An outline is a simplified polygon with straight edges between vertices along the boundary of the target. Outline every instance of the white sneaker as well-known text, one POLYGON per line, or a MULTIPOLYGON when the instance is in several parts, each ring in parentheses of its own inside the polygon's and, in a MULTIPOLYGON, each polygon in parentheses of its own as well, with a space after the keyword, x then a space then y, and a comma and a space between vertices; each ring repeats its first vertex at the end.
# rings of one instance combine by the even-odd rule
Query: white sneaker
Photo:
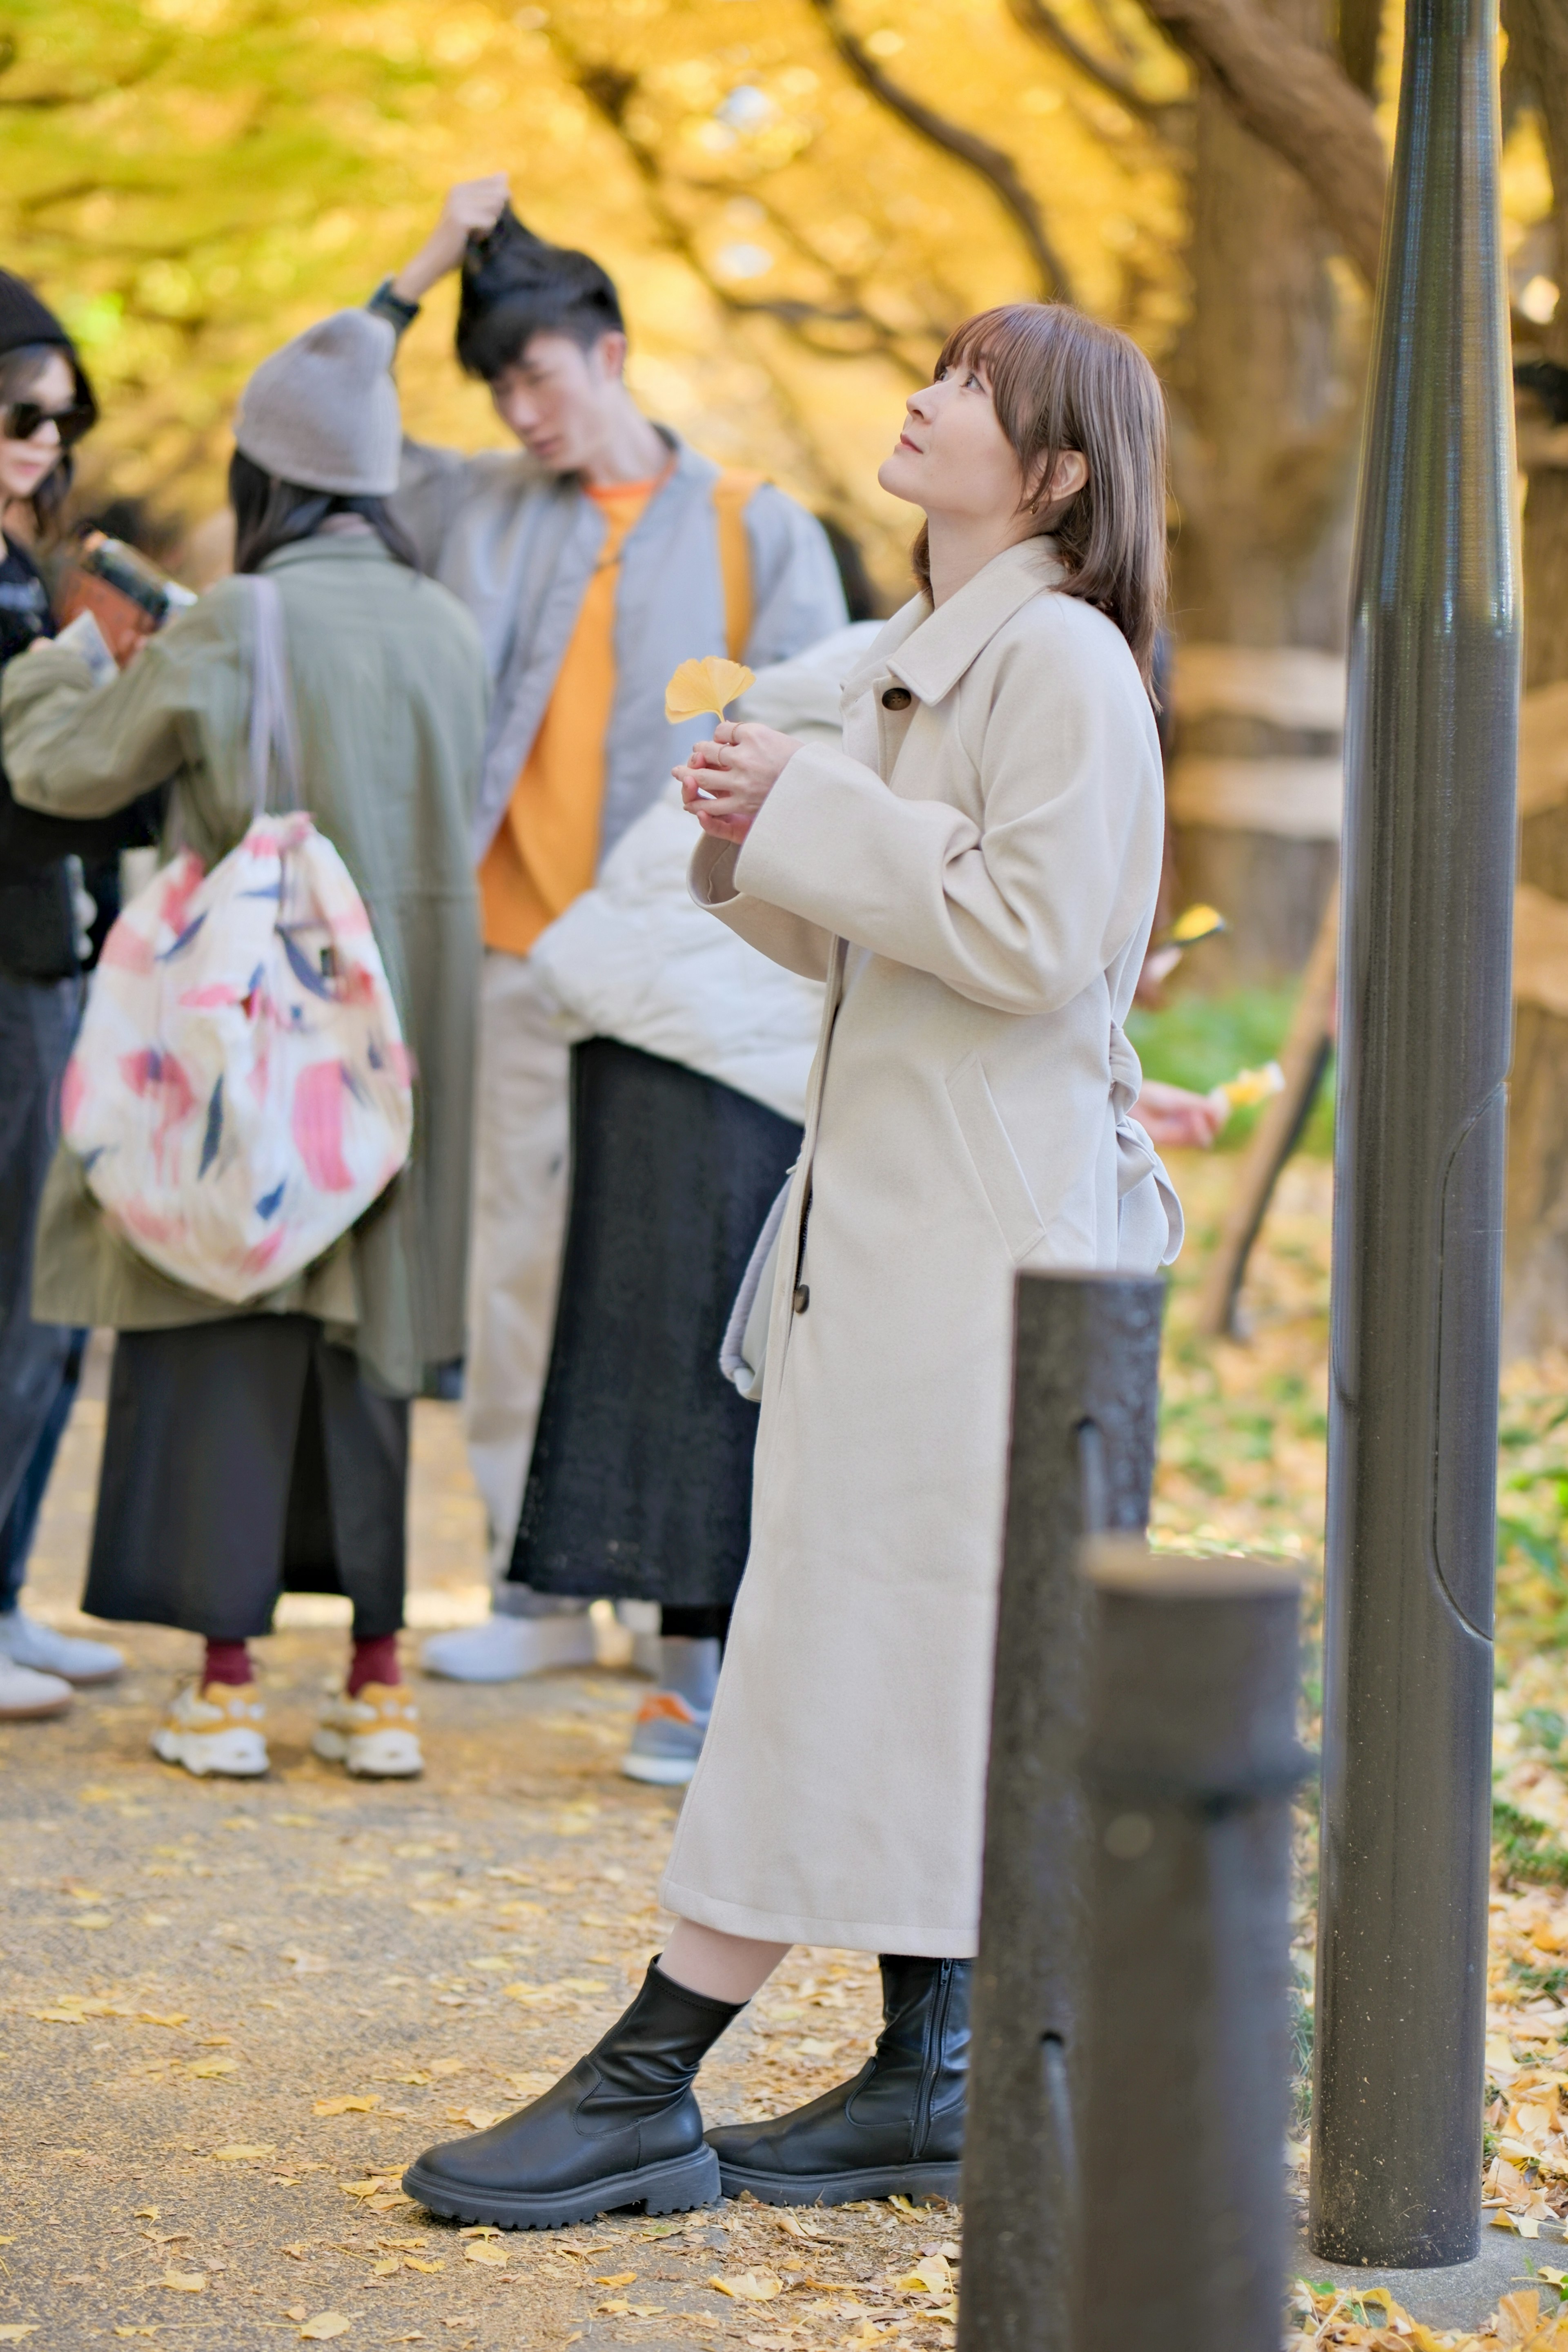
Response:
POLYGON ((58 1716, 69 1707, 73 1695, 70 1684, 58 1676, 36 1671, 15 1663, 9 1656, 0 1652, 0 1722, 39 1719, 58 1716))
POLYGON ((194 1776, 256 1777, 268 1771, 269 1760, 262 1728, 266 1712, 254 1685, 208 1684, 204 1690, 195 1680, 179 1687, 150 1744, 162 1760, 179 1765, 194 1776))
POLYGON ((0 1654, 11 1659, 16 1665, 62 1678, 74 1685, 93 1685, 110 1681, 123 1670, 123 1654, 109 1644, 63 1634, 29 1618, 19 1607, 0 1615, 0 1654))
POLYGON ((506 1682, 556 1668, 591 1664, 595 1655, 594 1627, 587 1610, 528 1619, 496 1613, 478 1625, 435 1635, 424 1643, 419 1663, 426 1673, 464 1682, 481 1683, 506 1682))
POLYGON ((355 1696, 340 1695, 325 1708, 311 1741, 313 1752, 325 1760, 343 1762, 350 1774, 361 1777, 413 1777, 423 1773, 423 1760, 415 1727, 418 1720, 417 1708, 402 1685, 390 1685, 366 1683, 355 1696))

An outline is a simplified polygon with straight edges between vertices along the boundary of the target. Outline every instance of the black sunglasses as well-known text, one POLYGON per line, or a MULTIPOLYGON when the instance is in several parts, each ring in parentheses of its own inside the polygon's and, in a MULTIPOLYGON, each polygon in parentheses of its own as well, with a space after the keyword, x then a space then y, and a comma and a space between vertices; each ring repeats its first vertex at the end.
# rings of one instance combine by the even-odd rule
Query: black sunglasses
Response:
POLYGON ((61 409, 50 409, 34 402, 22 401, 8 405, 0 415, 0 437, 17 442, 29 442, 46 423, 55 424, 61 446, 68 448, 82 438, 95 422, 96 411, 85 403, 74 403, 61 409))

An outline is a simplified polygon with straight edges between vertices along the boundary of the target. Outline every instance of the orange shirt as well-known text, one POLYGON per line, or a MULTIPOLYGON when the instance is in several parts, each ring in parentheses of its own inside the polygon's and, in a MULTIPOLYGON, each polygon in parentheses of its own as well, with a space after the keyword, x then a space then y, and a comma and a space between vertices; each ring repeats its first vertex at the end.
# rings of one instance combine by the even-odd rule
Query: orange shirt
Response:
POLYGON ((596 877, 604 782, 604 747, 616 684, 613 635, 622 549, 659 484, 652 480, 587 489, 606 518, 606 534, 551 696, 505 815, 479 870, 483 934, 486 946, 521 955, 596 877))

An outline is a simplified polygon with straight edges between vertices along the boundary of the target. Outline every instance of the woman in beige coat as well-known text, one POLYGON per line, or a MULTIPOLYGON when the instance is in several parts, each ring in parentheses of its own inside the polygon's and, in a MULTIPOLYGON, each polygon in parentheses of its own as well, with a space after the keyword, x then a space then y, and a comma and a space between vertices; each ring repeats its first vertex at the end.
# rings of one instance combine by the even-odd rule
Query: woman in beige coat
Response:
POLYGON ((1122 1031, 1153 920, 1163 833, 1161 764, 1147 684, 1165 567, 1163 402, 1151 369, 1126 338, 1063 309, 1029 304, 983 315, 949 339, 934 386, 915 396, 881 481, 927 514, 915 556, 923 591, 888 625, 845 685, 842 750, 727 722, 678 774, 706 835, 692 864, 694 892, 726 923, 776 961, 828 986, 772 1304, 749 1555, 707 1742, 679 1825, 662 1894, 681 1922, 629 2012, 562 2083, 520 2116, 419 2159, 406 2186, 432 2210, 507 2225, 559 2224, 637 2200, 657 2211, 744 2189, 779 2203, 957 2192, 1006 1461, 1012 1289, 1019 1265, 1155 1270, 1180 1244, 1179 1213, 1146 1137, 1130 1118, 1140 1073, 1122 1031), (796 1940, 882 1954, 886 2021, 875 2053, 853 2081, 788 2117, 703 2134, 691 2084, 704 2052, 796 1940))

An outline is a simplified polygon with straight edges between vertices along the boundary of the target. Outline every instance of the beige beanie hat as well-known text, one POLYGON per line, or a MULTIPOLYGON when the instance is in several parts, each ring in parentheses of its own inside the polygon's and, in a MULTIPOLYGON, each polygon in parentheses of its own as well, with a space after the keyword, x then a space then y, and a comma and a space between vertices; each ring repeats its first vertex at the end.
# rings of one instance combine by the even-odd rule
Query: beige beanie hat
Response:
POLYGON ((397 488, 402 435, 400 408, 390 372, 396 339, 391 323, 361 308, 334 312, 274 353, 256 369, 243 391, 235 425, 235 446, 252 462, 277 478, 338 495, 388 496, 397 488))

